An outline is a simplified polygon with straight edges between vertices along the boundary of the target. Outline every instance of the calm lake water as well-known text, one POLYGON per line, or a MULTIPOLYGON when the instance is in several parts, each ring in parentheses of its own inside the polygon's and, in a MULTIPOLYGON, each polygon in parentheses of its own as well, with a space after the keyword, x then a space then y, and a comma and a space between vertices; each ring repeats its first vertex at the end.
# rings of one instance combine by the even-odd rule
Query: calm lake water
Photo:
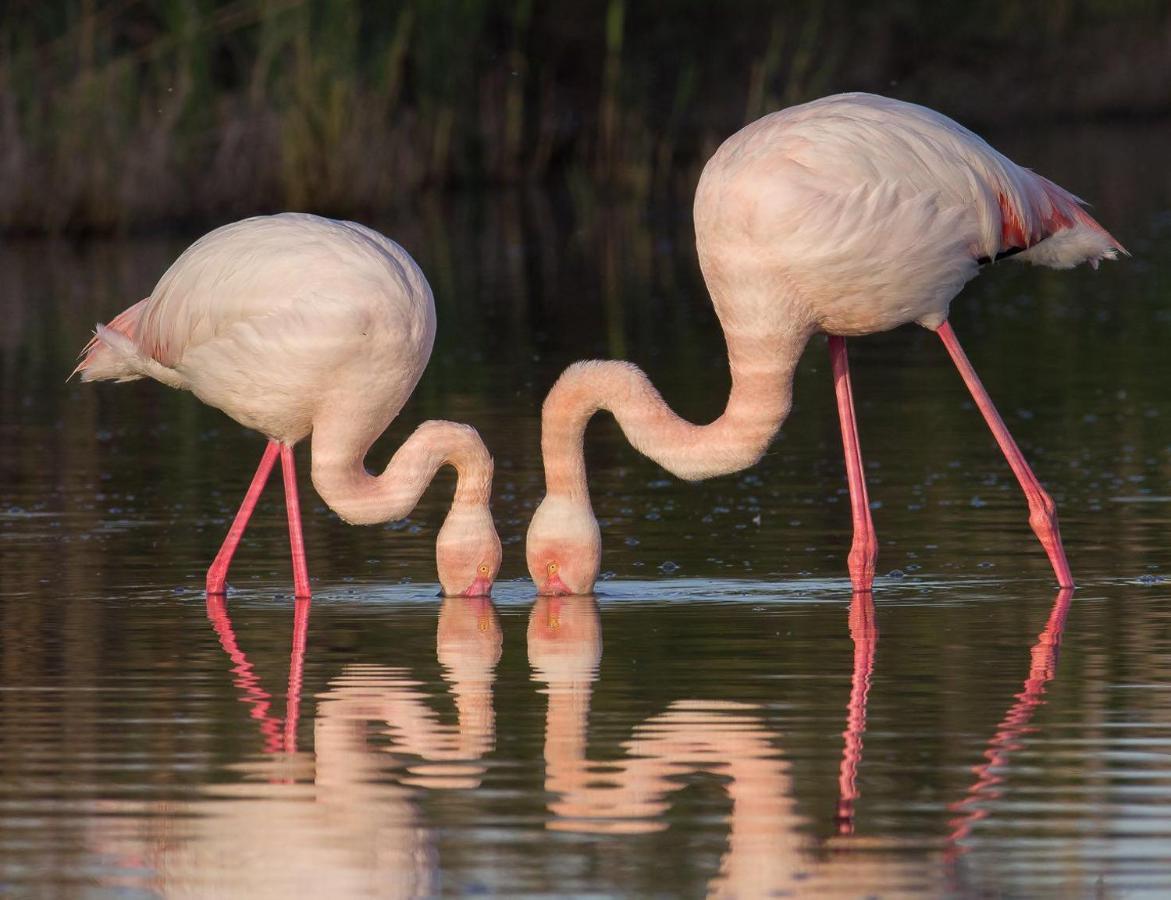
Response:
POLYGON ((881 550, 874 598, 852 597, 845 571, 850 517, 825 341, 813 342, 799 372, 794 413, 768 456, 750 472, 694 485, 678 482, 632 451, 608 418, 591 426, 587 453, 605 547, 598 597, 537 601, 524 571, 523 531, 542 490, 537 409, 562 367, 583 356, 625 357, 643 365, 675 409, 698 421, 715 417, 729 388, 721 338, 695 265, 688 198, 646 214, 570 193, 442 199, 377 224, 415 254, 434 286, 441 320, 437 350, 414 398, 367 460, 376 469, 425 417, 474 423, 498 460, 494 507, 506 554, 494 602, 438 599, 432 547, 453 480, 442 476, 411 519, 365 530, 342 525, 314 495, 300 450, 313 604, 293 603, 280 488, 266 495, 235 564, 227 604, 203 596, 203 578, 264 445, 218 412, 153 383, 87 386, 64 380, 91 326, 141 297, 193 235, 92 242, 4 243, 0 262, 0 894, 62 896, 404 896, 463 893, 667 896, 1168 895, 1171 883, 1171 303, 1171 131, 1136 127, 994 136, 1001 148, 1085 197, 1135 256, 1097 271, 1052 272, 1004 263, 985 273, 956 303, 952 322, 1020 444, 1055 497, 1078 591, 1059 595, 1014 480, 936 338, 914 327, 850 343, 861 433, 881 550))

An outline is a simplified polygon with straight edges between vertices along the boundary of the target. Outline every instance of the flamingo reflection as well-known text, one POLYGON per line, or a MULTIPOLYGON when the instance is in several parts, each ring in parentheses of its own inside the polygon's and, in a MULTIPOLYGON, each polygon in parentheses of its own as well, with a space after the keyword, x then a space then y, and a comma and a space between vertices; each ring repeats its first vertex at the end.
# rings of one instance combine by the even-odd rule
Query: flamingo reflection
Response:
MULTIPOLYGON (((422 763, 408 765, 403 783, 415 783, 430 787, 475 787, 483 765, 464 761, 480 759, 494 747, 495 723, 492 689, 502 646, 500 619, 489 597, 450 597, 443 600, 438 618, 436 648, 443 675, 453 695, 458 714, 455 726, 442 724, 407 669, 374 664, 348 664, 319 696, 315 730, 315 750, 320 768, 322 740, 331 748, 335 727, 364 737, 369 722, 382 722, 389 743, 381 747, 387 753, 422 759, 422 763)), ((259 724, 264 752, 295 753, 308 626, 310 600, 296 600, 286 712, 283 722, 270 714, 271 699, 236 638, 223 596, 207 595, 208 616, 233 665, 234 683, 259 724)))
POLYGON ((1073 596, 1072 589, 1063 589, 1058 592, 1045 625, 1031 651, 1030 669, 1021 690, 1015 697, 1016 701, 1001 720, 983 755, 985 761, 972 769, 977 778, 967 790, 963 799, 949 807, 958 814, 950 823, 952 830, 949 837, 952 856, 964 852, 961 842, 969 836, 976 823, 989 815, 987 804, 999 798, 1002 792, 999 786, 1004 780, 1002 772, 1008 761, 1009 754, 1021 746, 1021 738, 1031 730, 1030 723, 1038 707, 1044 704, 1044 693, 1055 674, 1064 627, 1073 596))
POLYGON ((134 831, 104 829, 92 838, 100 851, 118 861, 104 885, 148 890, 163 896, 266 897, 431 896, 440 890, 435 837, 418 810, 419 790, 475 787, 484 769, 480 760, 496 742, 491 692, 502 641, 498 616, 487 598, 448 598, 441 608, 437 632, 437 656, 459 713, 455 725, 440 723, 420 685, 405 669, 375 664, 350 664, 315 699, 313 751, 298 751, 296 738, 307 640, 309 600, 297 602, 285 717, 274 716, 272 697, 238 641, 223 597, 208 597, 208 616, 230 663, 234 684, 259 728, 261 754, 231 768, 243 777, 207 788, 199 802, 152 804, 147 812, 136 806, 134 831))
MULTIPOLYGON (((835 891, 861 890, 880 881, 911 876, 909 868, 894 859, 844 854, 822 860, 805 832, 807 823, 793 799, 791 766, 777 748, 778 737, 754 704, 680 700, 636 726, 622 758, 610 761, 590 760, 585 753, 590 700, 601 654, 602 639, 596 600, 591 597, 540 597, 532 610, 528 631, 528 649, 534 680, 543 683, 548 700, 545 750, 547 791, 553 794, 547 828, 564 831, 623 834, 663 830, 671 796, 686 786, 688 775, 718 775, 731 800, 728 848, 709 890, 715 896, 753 896, 800 887, 803 893, 831 879, 835 891)), ((878 638, 872 596, 867 591, 853 596, 849 623, 855 646, 854 667, 844 740, 837 819, 841 833, 852 832, 867 697, 878 638)))
POLYGON ((481 760, 495 746, 495 719, 493 703, 494 669, 501 655, 502 637, 499 618, 491 600, 485 597, 454 597, 443 600, 437 631, 437 654, 444 677, 453 695, 458 713, 455 725, 442 724, 408 669, 374 664, 349 664, 318 699, 315 739, 320 773, 323 761, 323 750, 338 740, 356 742, 371 750, 370 737, 380 737, 377 750, 405 759, 397 779, 400 784, 435 789, 468 789, 477 787, 485 768, 481 760))

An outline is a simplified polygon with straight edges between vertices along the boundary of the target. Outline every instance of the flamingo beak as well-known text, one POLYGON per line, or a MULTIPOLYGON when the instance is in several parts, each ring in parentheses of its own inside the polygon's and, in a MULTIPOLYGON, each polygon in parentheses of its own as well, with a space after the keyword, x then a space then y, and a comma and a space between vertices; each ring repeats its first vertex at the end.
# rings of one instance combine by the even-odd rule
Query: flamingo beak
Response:
POLYGON ((468 597, 486 597, 490 595, 492 586, 492 580, 483 576, 477 576, 471 585, 463 592, 463 596, 468 597))
POLYGON ((540 594, 548 596, 567 595, 571 595, 575 593, 561 579, 559 573, 554 572, 548 576, 540 590, 540 594))

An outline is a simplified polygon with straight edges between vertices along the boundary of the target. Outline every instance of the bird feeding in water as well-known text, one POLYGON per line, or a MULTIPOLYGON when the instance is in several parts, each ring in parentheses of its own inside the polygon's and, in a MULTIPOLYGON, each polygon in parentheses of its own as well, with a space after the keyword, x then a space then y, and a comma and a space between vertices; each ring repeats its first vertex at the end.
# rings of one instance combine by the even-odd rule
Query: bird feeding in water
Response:
POLYGON ((500 566, 501 547, 488 507, 494 463, 472 427, 445 421, 426 421, 409 436, 380 475, 369 475, 362 462, 369 448, 400 411, 416 385, 430 356, 436 331, 435 301, 421 269, 400 245, 362 225, 303 214, 287 213, 247 219, 216 229, 189 247, 164 274, 151 294, 96 330, 76 370, 84 381, 152 378, 166 385, 187 390, 240 423, 265 435, 269 440, 253 481, 206 578, 209 593, 223 593, 232 557, 278 456, 282 466, 297 598, 310 596, 295 475, 293 445, 311 435, 311 475, 318 494, 343 520, 355 524, 375 524, 408 516, 439 468, 449 464, 458 471, 455 495, 436 542, 437 571, 445 595, 487 596, 500 566))
POLYGON ((555 383, 543 405, 541 441, 547 491, 528 528, 526 555, 530 573, 540 593, 589 593, 600 565, 600 533, 589 499, 583 453, 585 426, 597 410, 610 410, 633 447, 680 478, 698 480, 743 470, 759 460, 790 411, 794 370, 809 339, 820 331, 828 336, 855 531, 847 563, 855 590, 872 589, 877 552, 854 413, 845 339, 916 322, 939 335, 1025 492, 1032 525, 1063 588, 1074 585, 1058 528, 1055 505, 1025 461, 948 323, 949 303, 986 263, 1008 257, 1058 269, 1113 258, 1126 249, 1085 211, 1080 200, 1054 183, 1010 161, 969 130, 931 109, 874 95, 855 93, 832 96, 764 116, 728 138, 706 164, 695 193, 694 220, 699 263, 726 340, 732 384, 726 409, 713 423, 699 427, 675 415, 639 368, 621 361, 583 361, 570 366, 555 383))

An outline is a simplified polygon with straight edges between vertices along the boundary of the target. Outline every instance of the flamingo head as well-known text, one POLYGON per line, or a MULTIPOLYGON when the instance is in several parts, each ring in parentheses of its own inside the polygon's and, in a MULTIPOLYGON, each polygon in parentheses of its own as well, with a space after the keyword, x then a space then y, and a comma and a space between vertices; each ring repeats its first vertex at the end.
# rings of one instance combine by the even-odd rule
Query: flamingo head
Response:
POLYGON ((528 530, 526 552, 528 568, 539 595, 579 595, 592 593, 600 566, 600 530, 587 499, 576 500, 568 496, 549 494, 542 501, 535 512, 528 530))
POLYGON ((501 545, 487 506, 477 507, 453 507, 444 522, 436 541, 436 556, 439 579, 445 596, 460 596, 479 597, 488 596, 499 569, 501 558, 501 545))

